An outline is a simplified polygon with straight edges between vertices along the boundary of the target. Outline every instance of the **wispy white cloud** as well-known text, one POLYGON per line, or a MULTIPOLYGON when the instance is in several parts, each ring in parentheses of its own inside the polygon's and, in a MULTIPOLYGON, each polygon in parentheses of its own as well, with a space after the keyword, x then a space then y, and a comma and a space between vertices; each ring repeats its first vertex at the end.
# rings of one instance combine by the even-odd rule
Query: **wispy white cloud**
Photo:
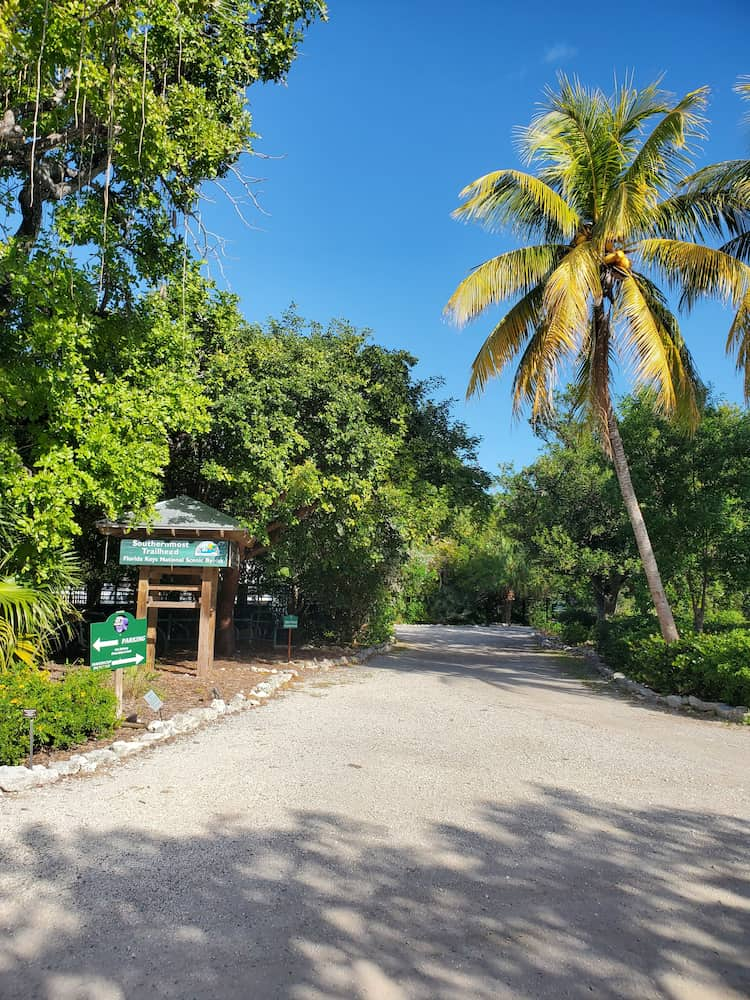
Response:
POLYGON ((542 61, 547 64, 559 64, 570 60, 578 54, 578 49, 564 42, 557 42, 546 49, 542 58, 542 61))

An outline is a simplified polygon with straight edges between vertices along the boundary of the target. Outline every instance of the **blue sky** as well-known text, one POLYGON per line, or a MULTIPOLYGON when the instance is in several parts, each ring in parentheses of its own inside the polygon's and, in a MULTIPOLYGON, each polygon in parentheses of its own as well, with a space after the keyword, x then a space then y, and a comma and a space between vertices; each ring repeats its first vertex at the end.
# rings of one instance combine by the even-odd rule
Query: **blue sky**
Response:
MULTIPOLYGON (((488 471, 509 460, 519 466, 532 459, 538 447, 525 422, 511 420, 509 375, 490 384, 481 400, 463 401, 470 363, 493 322, 489 315, 461 332, 442 321, 441 310, 451 291, 472 266, 514 244, 450 219, 460 188, 492 169, 520 165, 513 144, 513 129, 530 121, 546 84, 554 84, 558 70, 578 74, 585 83, 610 89, 614 77, 633 71, 638 85, 665 73, 664 87, 679 94, 704 84, 711 86, 710 138, 703 155, 704 162, 750 154, 750 127, 742 124, 743 105, 731 89, 738 76, 749 72, 750 5, 744 0, 670 2, 633 0, 626 5, 479 2, 445 5, 423 2, 330 0, 330 22, 312 27, 285 86, 254 88, 249 92, 260 152, 279 159, 243 158, 244 173, 265 178, 257 191, 267 215, 245 213, 256 228, 249 230, 221 194, 203 208, 207 225, 228 239, 224 273, 250 321, 281 313, 294 300, 301 315, 322 322, 338 316, 372 329, 376 342, 413 352, 420 360, 417 375, 444 377, 444 395, 458 398, 455 414, 484 439, 479 454, 488 471)), ((722 351, 730 316, 718 306, 705 306, 682 323, 702 376, 730 401, 741 401, 741 381, 722 351)), ((214 265, 212 275, 224 284, 214 265)))

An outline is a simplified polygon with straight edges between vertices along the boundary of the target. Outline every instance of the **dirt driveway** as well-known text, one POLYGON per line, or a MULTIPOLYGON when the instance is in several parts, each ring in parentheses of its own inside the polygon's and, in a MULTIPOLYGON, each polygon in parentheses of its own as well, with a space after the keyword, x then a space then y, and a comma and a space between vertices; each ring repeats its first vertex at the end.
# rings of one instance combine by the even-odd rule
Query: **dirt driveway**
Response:
POLYGON ((528 1000, 594 997, 735 1000, 750 995, 750 729, 671 714, 608 692, 576 662, 538 648, 527 629, 408 627, 394 654, 301 684, 264 708, 234 716, 106 772, 0 801, 0 997, 54 1000, 139 1000, 143 998, 446 1000, 528 1000))

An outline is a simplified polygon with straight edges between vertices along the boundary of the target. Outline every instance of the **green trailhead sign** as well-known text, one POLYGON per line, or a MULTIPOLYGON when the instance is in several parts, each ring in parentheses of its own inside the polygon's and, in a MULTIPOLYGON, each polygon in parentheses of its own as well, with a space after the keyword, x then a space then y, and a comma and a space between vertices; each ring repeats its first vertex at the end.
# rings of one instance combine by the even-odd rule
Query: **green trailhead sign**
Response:
POLYGON ((129 668, 144 662, 146 658, 147 628, 147 620, 135 618, 125 611, 118 611, 108 617, 105 622, 90 624, 90 665, 93 670, 129 668))
POLYGON ((283 617, 283 628, 288 629, 294 629, 298 628, 298 616, 288 615, 283 617))
POLYGON ((121 565, 153 565, 200 567, 224 567, 228 566, 229 548, 229 541, 161 539, 157 538, 143 539, 135 539, 123 538, 120 543, 120 554, 119 561, 121 565))

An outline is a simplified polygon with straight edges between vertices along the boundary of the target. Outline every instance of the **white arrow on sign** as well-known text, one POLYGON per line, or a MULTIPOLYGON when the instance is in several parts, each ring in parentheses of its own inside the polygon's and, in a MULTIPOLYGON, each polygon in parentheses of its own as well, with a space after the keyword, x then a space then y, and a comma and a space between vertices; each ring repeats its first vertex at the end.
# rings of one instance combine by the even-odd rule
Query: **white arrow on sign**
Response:
POLYGON ((115 667, 119 667, 128 664, 134 664, 136 665, 144 661, 145 657, 140 654, 135 654, 135 656, 126 659, 112 660, 112 665, 115 667))
POLYGON ((98 651, 105 647, 118 646, 120 641, 119 639, 105 641, 97 638, 95 642, 93 643, 93 647, 98 651))

